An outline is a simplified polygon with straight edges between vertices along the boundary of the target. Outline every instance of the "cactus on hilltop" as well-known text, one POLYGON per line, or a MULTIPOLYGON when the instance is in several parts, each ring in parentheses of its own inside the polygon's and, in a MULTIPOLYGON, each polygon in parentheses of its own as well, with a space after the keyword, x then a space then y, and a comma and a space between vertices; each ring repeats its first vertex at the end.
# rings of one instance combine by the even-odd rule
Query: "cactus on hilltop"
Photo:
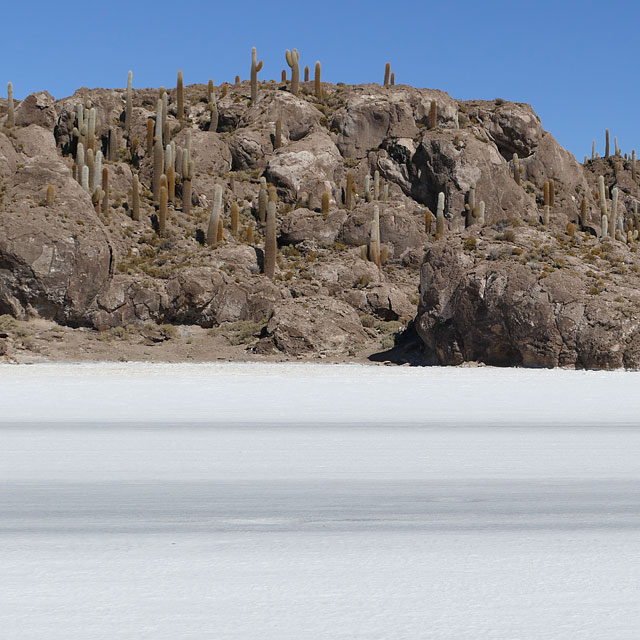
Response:
POLYGON ((258 93, 258 72, 262 69, 263 65, 263 61, 257 61, 257 52, 256 47, 252 47, 251 75, 250 73, 251 83, 251 101, 253 105, 256 102, 258 93))
POLYGON ((298 96, 299 90, 299 79, 300 75, 299 66, 299 61, 300 57, 297 49, 293 49, 292 51, 286 49, 286 55, 285 55, 287 63, 291 69, 291 86, 290 90, 293 95, 298 96))

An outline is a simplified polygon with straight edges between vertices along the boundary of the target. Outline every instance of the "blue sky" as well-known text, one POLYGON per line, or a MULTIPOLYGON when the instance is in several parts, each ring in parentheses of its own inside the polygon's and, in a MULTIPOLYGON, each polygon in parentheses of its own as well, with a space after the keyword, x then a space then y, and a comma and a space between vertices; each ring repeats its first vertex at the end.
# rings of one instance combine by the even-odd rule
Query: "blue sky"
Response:
POLYGON ((77 87, 124 87, 128 69, 134 71, 134 86, 174 86, 178 68, 184 71, 185 83, 233 80, 236 74, 248 78, 251 47, 256 45, 264 66, 260 79, 278 78, 285 65, 284 49, 298 48, 302 66, 321 60, 324 80, 345 83, 382 82, 385 61, 390 61, 398 83, 441 89, 460 99, 492 99, 496 97, 533 104, 545 127, 581 161, 595 139, 601 152, 604 146, 604 129, 609 128, 625 152, 640 146, 636 115, 640 88, 635 67, 640 6, 628 1, 544 0, 534 3, 501 0, 445 2, 354 2, 329 0, 316 4, 273 1, 269 2, 131 1, 57 3, 36 0, 6 3, 3 12, 5 27, 0 43, 0 92, 11 79, 18 99, 35 90, 46 89, 57 98, 71 94, 77 87))

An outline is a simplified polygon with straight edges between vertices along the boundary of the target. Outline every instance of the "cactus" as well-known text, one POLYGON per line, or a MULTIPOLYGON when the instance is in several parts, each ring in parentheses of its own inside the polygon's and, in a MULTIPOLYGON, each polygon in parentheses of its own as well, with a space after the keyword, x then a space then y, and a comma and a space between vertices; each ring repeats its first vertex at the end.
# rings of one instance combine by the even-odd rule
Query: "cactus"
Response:
POLYGON ((109 127, 107 143, 107 159, 111 162, 115 161, 116 157, 117 145, 116 133, 113 127, 109 127))
POLYGON ((348 170, 347 175, 346 182, 345 203, 346 209, 350 211, 352 209, 353 197, 352 199, 353 189, 353 172, 348 170))
POLYGON ((235 82, 234 80, 235 85, 239 85, 241 81, 240 76, 238 75, 235 76, 235 82))
POLYGON ((609 131, 610 130, 606 129, 606 137, 605 154, 605 158, 609 158, 610 154, 610 136, 609 131))
POLYGON ((97 187, 94 192, 92 196, 92 201, 95 211, 99 216, 102 212, 101 207, 104 194, 103 190, 99 187, 97 187))
POLYGON ((374 173, 374 179, 373 183, 374 197, 375 201, 380 199, 380 174, 378 170, 377 169, 374 173))
POLYGON ((84 147, 83 143, 79 142, 77 146, 76 153, 76 163, 78 167, 78 182, 81 182, 82 170, 85 165, 85 156, 84 147))
POLYGON ((441 238, 445 232, 445 220, 444 216, 445 196, 443 192, 440 192, 438 195, 437 209, 436 218, 436 235, 441 238))
POLYGON ((369 174, 368 173, 365 177, 364 182, 364 191, 365 201, 367 202, 371 202, 373 198, 372 192, 371 189, 371 178, 369 174))
POLYGON ((166 174, 168 194, 168 201, 174 204, 175 202, 175 168, 171 165, 166 168, 166 174))
POLYGON ((153 147, 154 129, 155 124, 153 118, 149 117, 147 120, 147 124, 146 135, 147 133, 146 142, 146 149, 147 155, 151 155, 153 151, 153 147))
POLYGON ((161 97, 157 101, 155 122, 154 135, 159 141, 161 146, 165 146, 163 144, 163 101, 161 97))
POLYGON ((321 202, 321 208, 322 214, 324 219, 326 219, 328 215, 330 207, 330 196, 329 192, 325 190, 322 195, 321 202))
POLYGON ((104 194, 102 205, 102 210, 106 215, 109 211, 110 194, 109 179, 109 171, 107 167, 103 167, 102 172, 102 187, 104 194))
POLYGON ((477 220, 479 225, 483 226, 485 223, 485 202, 481 200, 479 203, 478 208, 478 215, 477 220))
POLYGON ((566 232, 570 237, 574 236, 577 230, 577 228, 575 224, 571 221, 569 221, 566 226, 566 232))
POLYGON ((99 187, 102 187, 101 181, 102 179, 102 167, 103 155, 101 151, 97 151, 95 155, 94 167, 93 172, 93 179, 91 183, 92 189, 94 190, 99 187))
POLYGON ((513 165, 514 179, 519 187, 521 183, 521 176, 519 158, 517 153, 513 153, 513 165))
POLYGON ((384 83, 383 84, 384 87, 388 87, 390 82, 391 65, 388 61, 385 65, 384 83))
POLYGON ((259 219, 261 223, 265 223, 267 213, 268 195, 266 183, 266 179, 263 177, 261 180, 261 184, 258 196, 258 209, 259 219))
POLYGON ((166 232, 167 210, 168 206, 168 198, 167 189, 163 184, 160 188, 159 200, 158 221, 158 235, 164 235, 166 232))
POLYGON ((428 119, 428 127, 431 129, 435 129, 437 125, 437 102, 433 99, 430 104, 430 109, 428 119))
POLYGON ((90 192, 89 183, 90 174, 88 165, 84 165, 81 170, 80 174, 81 180, 80 178, 80 183, 83 189, 88 193, 90 192))
POLYGON ((608 235, 608 219, 607 215, 603 215, 601 219, 601 225, 602 229, 601 234, 601 238, 606 238, 608 235))
POLYGON ((581 201, 580 210, 580 223, 582 228, 585 229, 589 223, 588 216, 588 206, 587 199, 583 197, 581 201))
POLYGON ((126 93, 125 116, 125 131, 128 138, 130 137, 131 123, 133 107, 132 88, 132 73, 131 69, 128 73, 127 86, 126 93))
POLYGON ((254 228, 253 223, 248 224, 245 229, 247 243, 249 244, 253 244, 254 240, 254 228))
POLYGON ((321 82, 321 65, 320 61, 316 61, 315 65, 314 82, 315 97, 320 101, 323 97, 323 90, 321 82))
POLYGON ((135 222, 140 220, 140 192, 139 179, 137 174, 133 174, 132 199, 132 218, 135 222))
POLYGON ((89 148, 95 151, 95 139, 96 135, 97 115, 97 111, 93 106, 89 111, 89 117, 87 133, 87 144, 89 148))
POLYGON ((46 198, 46 206, 50 208, 54 207, 55 194, 55 190, 53 185, 49 184, 47 185, 46 198))
POLYGON ((282 144, 282 122, 279 117, 276 121, 275 125, 274 146, 274 150, 281 148, 282 144))
POLYGON ((213 203, 206 235, 206 244, 209 246, 216 246, 218 239, 218 233, 222 212, 222 198, 223 194, 222 185, 216 184, 214 191, 213 203))
MULTIPOLYGON (((615 238, 615 233, 617 226, 618 219, 617 215, 618 203, 619 192, 617 187, 613 188, 611 193, 612 199, 612 206, 611 213, 610 226, 611 236, 615 238)), ((622 222, 622 219, 619 220, 622 222)))
POLYGON ((267 208, 264 251, 264 272, 267 277, 273 280, 275 273, 277 247, 276 232, 276 202, 270 201, 267 208))
POLYGON ((8 108, 6 126, 10 128, 15 126, 15 109, 13 91, 13 83, 9 81, 7 95, 8 93, 8 108))
POLYGON ((291 75, 291 93, 296 96, 298 96, 299 90, 299 54, 296 48, 292 51, 286 49, 286 59, 287 63, 292 70, 291 75))
POLYGON ((591 160, 595 160, 596 156, 596 140, 594 139, 592 143, 592 149, 591 160))
POLYGON ((183 74, 182 70, 178 70, 177 77, 177 116, 178 120, 183 120, 185 115, 184 100, 184 95, 183 74))
POLYGON ((88 168, 89 173, 89 177, 88 192, 92 195, 95 175, 95 160, 94 155, 92 149, 88 149, 86 153, 86 165, 88 168))
POLYGON ((281 82, 285 85, 287 81, 287 77, 286 70, 283 69, 281 73, 281 82))
POLYGON ((632 175, 632 179, 635 183, 637 180, 637 172, 636 165, 637 159, 636 152, 634 149, 632 152, 631 169, 632 175))
POLYGON ((257 62, 257 51, 255 46, 252 49, 251 76, 250 74, 251 82, 251 100, 252 104, 255 104, 258 94, 258 72, 262 69, 263 65, 263 61, 257 62))
POLYGON ((182 189, 182 212, 188 215, 191 211, 192 197, 192 181, 194 173, 194 163, 190 158, 188 150, 187 153, 183 155, 183 161, 186 157, 187 162, 183 168, 183 172, 182 176, 183 180, 182 189))
POLYGON ((304 68, 304 82, 307 83, 309 82, 309 68, 310 67, 306 66, 304 68))
POLYGON ((466 227, 472 226, 474 222, 474 210, 476 207, 476 188, 473 183, 470 187, 467 197, 466 214, 466 227))
POLYGON ((555 185, 555 181, 553 178, 549 180, 549 206, 553 208, 554 206, 555 208, 555 191, 556 193, 555 185))
POLYGON ((432 217, 433 215, 430 209, 427 207, 425 210, 425 233, 430 236, 432 224, 432 217))
POLYGON ((384 184, 382 192, 382 195, 381 200, 385 202, 388 200, 389 192, 389 186, 388 184, 384 184))
POLYGON ((618 146, 617 136, 614 136, 614 147, 615 151, 614 155, 617 156, 621 155, 620 154, 620 150, 618 146))
POLYGON ((238 236, 239 214, 239 207, 237 202, 233 202, 230 208, 231 228, 231 232, 234 236, 238 236))
POLYGON ((395 85, 395 74, 393 71, 390 76, 390 85, 393 86, 395 85))
POLYGON ((599 192, 598 190, 599 200, 601 211, 601 215, 608 217, 607 202, 607 196, 604 181, 604 177, 599 175, 598 182, 599 192))
POLYGON ((548 226, 550 223, 550 207, 547 203, 545 206, 544 204, 543 215, 543 225, 548 226))
POLYGON ((381 257, 380 252, 381 248, 379 218, 379 209, 378 205, 375 205, 373 219, 371 227, 369 247, 369 259, 379 267, 377 268, 381 268, 381 257))
POLYGON ((161 176, 164 174, 164 154, 161 141, 157 136, 154 140, 153 161, 153 168, 152 185, 153 199, 155 203, 159 202, 161 176))

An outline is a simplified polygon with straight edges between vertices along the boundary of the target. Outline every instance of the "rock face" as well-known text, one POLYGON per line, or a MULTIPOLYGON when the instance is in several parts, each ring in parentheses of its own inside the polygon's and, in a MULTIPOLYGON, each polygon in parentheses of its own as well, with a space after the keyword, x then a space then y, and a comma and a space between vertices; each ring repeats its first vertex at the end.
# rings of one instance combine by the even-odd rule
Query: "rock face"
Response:
POLYGON ((546 233, 528 228, 517 228, 503 240, 504 234, 484 232, 477 238, 477 248, 465 251, 462 237, 439 241, 427 252, 421 275, 421 295, 416 327, 434 362, 453 365, 473 360, 499 366, 610 368, 640 366, 640 329, 636 318, 640 309, 639 278, 611 274, 612 265, 623 265, 633 261, 626 247, 607 242, 601 257, 599 240, 584 239, 578 242, 561 236, 550 242, 546 233))
MULTIPOLYGON (((508 366, 640 367, 637 331, 640 260, 636 251, 640 219, 634 212, 640 189, 629 159, 619 155, 580 164, 545 130, 530 106, 504 101, 457 101, 441 91, 400 86, 323 84, 325 95, 319 100, 305 83, 294 97, 284 83, 262 82, 256 102, 251 102, 249 82, 214 88, 218 119, 214 122, 206 85, 185 87, 185 117, 179 120, 175 92, 169 92, 162 134, 165 147, 161 165, 175 161, 175 192, 161 233, 159 203, 153 199, 154 161, 152 146, 159 91, 134 88, 130 132, 125 131, 125 91, 81 88, 73 96, 57 101, 45 91, 32 94, 16 105, 14 126, 0 130, 0 312, 20 319, 43 318, 86 330, 113 331, 128 325, 187 324, 246 339, 247 353, 303 357, 350 358, 367 351, 383 361, 395 349, 397 333, 414 324, 431 361, 450 365, 472 360, 508 366), (260 213, 261 178, 270 183, 269 197, 276 197, 277 249, 273 280, 264 275, 266 229, 260 213), (85 151, 102 152, 110 189, 102 200, 99 172, 86 190, 78 182, 79 134, 85 151), (610 238, 601 240, 600 206, 595 195, 600 174, 610 192, 618 188, 617 219, 609 223, 610 238), (222 228, 208 234, 214 194, 219 185, 223 197, 222 228), (76 113, 95 109, 96 137, 91 139, 76 113), (548 224, 542 225, 545 185, 554 185, 548 224), (133 175, 140 181, 140 217, 133 220, 133 175), (384 259, 373 263, 374 247, 376 210, 384 259), (444 194, 444 225, 436 235, 435 213, 439 195, 444 194), (186 151, 196 167, 191 182, 182 176, 186 151), (485 204, 484 225, 477 220, 480 200, 485 204), (347 176, 355 182, 347 195, 347 176)), ((404 340, 402 349, 416 348, 413 340, 404 340)))

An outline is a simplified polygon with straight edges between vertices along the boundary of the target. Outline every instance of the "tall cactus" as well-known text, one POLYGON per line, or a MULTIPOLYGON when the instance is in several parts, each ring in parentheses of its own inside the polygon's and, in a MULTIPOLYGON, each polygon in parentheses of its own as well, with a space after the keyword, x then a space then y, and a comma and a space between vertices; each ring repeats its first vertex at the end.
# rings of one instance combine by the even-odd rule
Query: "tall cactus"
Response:
POLYGON ((445 195, 442 191, 438 195, 437 209, 436 218, 436 235, 440 237, 444 236, 445 230, 445 220, 444 215, 445 195))
POLYGON ((127 85, 126 94, 125 117, 125 129, 127 137, 130 138, 131 125, 132 113, 133 109, 132 86, 132 72, 131 69, 128 73, 127 85))
POLYGON ((8 105, 7 124, 6 122, 7 127, 13 127, 15 124, 15 110, 14 105, 13 86, 12 82, 8 82, 8 105))
POLYGON ((134 173, 133 177, 132 194, 132 219, 135 221, 140 221, 140 188, 138 175, 134 173))
POLYGON ((102 187, 101 181, 102 179, 102 170, 103 156, 102 151, 98 150, 95 155, 94 167, 93 176, 92 189, 94 190, 98 187, 102 187))
POLYGON ((155 124, 153 118, 149 117, 147 120, 146 133, 146 152, 149 157, 153 152, 154 134, 154 130, 155 124))
POLYGON ((163 235, 166 231, 167 212, 168 206, 168 195, 166 186, 163 184, 160 188, 159 202, 158 225, 158 230, 159 234, 163 235))
POLYGON ((606 129, 605 136, 606 136, 605 151, 605 158, 609 158, 610 154, 610 136, 609 129, 606 129))
POLYGON ((380 234, 379 213, 379 209, 378 205, 374 205, 374 213, 370 232, 369 253, 369 259, 379 267, 377 268, 381 268, 381 249, 380 234))
POLYGON ((374 198, 376 201, 380 199, 380 174, 378 170, 377 169, 374 173, 373 189, 374 191, 374 198))
POLYGON ((326 219, 328 215, 330 207, 330 196, 329 191, 325 190, 322 195, 321 200, 321 208, 322 214, 324 219, 326 219))
POLYGON ((598 176, 599 198, 599 202, 602 216, 608 216, 607 203, 607 195, 604 180, 604 176, 598 176))
POLYGON ((177 76, 177 116, 178 120, 183 120, 185 115, 184 95, 183 74, 182 70, 179 70, 177 76))
POLYGON ((390 83, 391 64, 388 61, 385 65, 384 83, 383 84, 384 87, 388 87, 390 83))
POLYGON ((252 104, 255 104, 258 94, 258 72, 262 69, 263 65, 263 61, 257 62, 257 52, 256 47, 252 47, 251 77, 251 100, 252 104))
POLYGON ((428 118, 428 127, 431 129, 435 129, 437 125, 437 102, 433 99, 430 104, 430 110, 428 118))
POLYGON ((102 189, 104 194, 102 204, 102 210, 104 214, 108 214, 110 209, 110 198, 109 175, 109 171, 107 167, 102 167, 102 189))
POLYGON ((166 169, 167 184, 168 192, 168 201, 175 205, 175 170, 173 166, 169 165, 166 169))
POLYGON ((479 203, 478 208, 478 223, 481 227, 485 224, 485 202, 481 200, 479 203))
POLYGON ((296 96, 298 96, 299 90, 299 77, 300 79, 299 60, 300 57, 297 48, 291 51, 286 49, 286 59, 287 63, 291 69, 291 93, 296 96))
POLYGON ((369 174, 366 174, 364 181, 364 194, 366 202, 371 202, 373 198, 371 187, 371 178, 369 174))
POLYGON ((611 216, 610 225, 610 233, 612 238, 616 238, 616 232, 618 225, 618 218, 617 213, 619 192, 617 187, 614 187, 611 192, 612 200, 611 216))
POLYGON ((470 187, 467 197, 466 214, 466 227, 472 226, 474 222, 474 210, 476 209, 476 187, 474 183, 470 187))
POLYGON ((345 204, 347 210, 351 210, 353 201, 352 197, 353 195, 353 183, 354 177, 352 171, 348 171, 346 181, 345 204))
POLYGON ((230 210, 231 232, 234 236, 238 236, 239 218, 239 206, 237 202, 233 202, 231 205, 230 210))
POLYGON ((315 65, 314 84, 315 95, 318 100, 321 100, 323 97, 323 91, 321 81, 321 65, 320 61, 316 61, 315 65))
POLYGON ((632 175, 632 179, 635 183, 637 179, 637 171, 636 167, 637 159, 635 148, 632 152, 631 169, 632 175))
POLYGON ((265 223, 266 219, 267 212, 268 194, 267 187, 266 178, 262 177, 260 179, 260 187, 258 195, 258 211, 259 219, 261 223, 265 223))
POLYGON ((164 172, 164 154, 162 144, 157 136, 154 141, 153 160, 153 165, 152 188, 154 202, 158 204, 160 195, 161 177, 164 172))
POLYGON ((276 202, 270 201, 267 208, 264 254, 264 272, 267 277, 273 280, 275 273, 276 258, 277 250, 276 227, 276 202))
POLYGON ((217 243, 218 233, 222 212, 222 201, 223 193, 222 186, 218 184, 215 185, 213 203, 206 236, 206 242, 208 246, 215 246, 217 243))

